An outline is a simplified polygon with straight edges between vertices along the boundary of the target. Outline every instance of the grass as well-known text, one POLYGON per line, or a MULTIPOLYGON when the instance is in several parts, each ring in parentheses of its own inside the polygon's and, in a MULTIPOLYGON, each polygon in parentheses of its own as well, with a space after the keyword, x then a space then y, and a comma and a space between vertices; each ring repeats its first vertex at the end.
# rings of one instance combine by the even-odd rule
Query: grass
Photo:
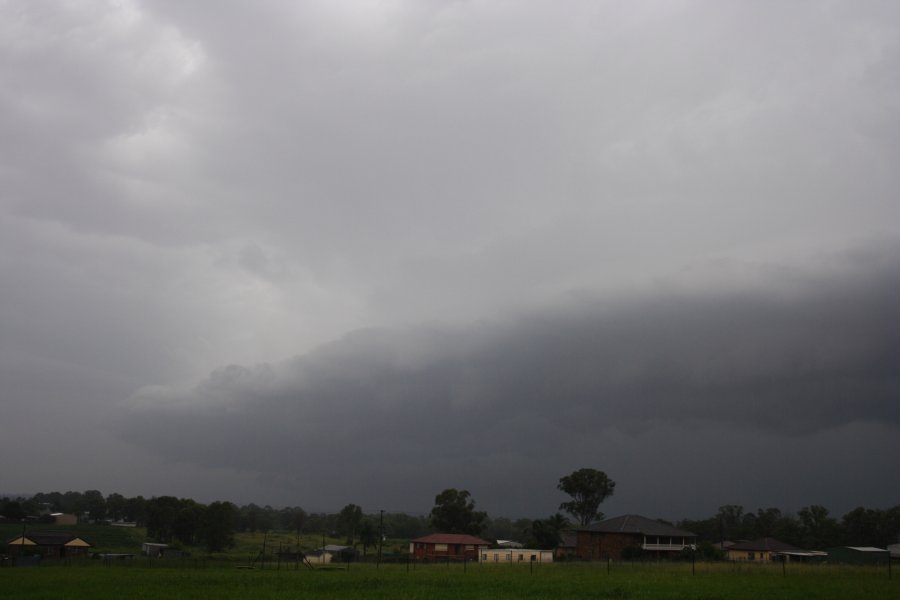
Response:
POLYGON ((173 568, 143 561, 106 567, 96 561, 85 561, 80 564, 0 569, 0 588, 5 596, 19 599, 64 597, 100 600, 125 597, 150 599, 213 598, 225 600, 251 597, 276 600, 299 597, 344 598, 364 595, 368 598, 488 598, 492 599, 517 598, 680 599, 686 600, 814 598, 826 600, 897 597, 900 592, 900 580, 889 578, 885 568, 822 566, 789 566, 784 575, 779 565, 740 567, 726 564, 698 565, 694 576, 689 564, 613 565, 609 574, 605 563, 537 565, 532 571, 528 566, 488 565, 418 565, 414 568, 401 565, 352 564, 349 570, 270 569, 244 570, 233 568, 173 568))

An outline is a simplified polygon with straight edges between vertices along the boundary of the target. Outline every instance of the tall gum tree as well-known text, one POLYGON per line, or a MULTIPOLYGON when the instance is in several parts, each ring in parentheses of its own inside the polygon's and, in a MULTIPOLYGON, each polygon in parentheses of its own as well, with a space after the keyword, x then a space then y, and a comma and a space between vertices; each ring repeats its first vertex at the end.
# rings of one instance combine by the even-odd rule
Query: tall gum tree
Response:
POLYGON ((600 504, 608 497, 613 495, 616 483, 609 478, 605 472, 590 468, 581 468, 559 479, 558 489, 572 497, 571 501, 561 503, 559 507, 575 517, 582 526, 603 518, 603 513, 598 511, 600 504))

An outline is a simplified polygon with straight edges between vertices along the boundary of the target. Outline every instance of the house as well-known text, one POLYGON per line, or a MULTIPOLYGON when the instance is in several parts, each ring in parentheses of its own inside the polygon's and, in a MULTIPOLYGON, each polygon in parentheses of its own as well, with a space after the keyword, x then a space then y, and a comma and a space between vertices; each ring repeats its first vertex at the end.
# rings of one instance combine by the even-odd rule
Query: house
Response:
POLYGON ((490 542, 477 537, 466 534, 451 534, 437 533, 411 540, 409 550, 413 557, 419 559, 429 559, 444 558, 461 560, 465 559, 478 560, 481 552, 490 546, 490 542))
POLYGON ((853 547, 845 546, 826 549, 829 563, 842 563, 849 564, 870 565, 887 564, 890 559, 890 551, 884 548, 870 547, 853 547))
POLYGON ((575 536, 575 556, 583 560, 612 559, 621 559, 623 551, 627 548, 634 548, 657 557, 672 556, 684 550, 695 547, 696 534, 656 520, 637 515, 624 515, 573 529, 575 536))
POLYGON ((6 541, 6 547, 11 555, 25 555, 40 556, 46 558, 60 558, 87 557, 92 544, 69 532, 49 531, 32 531, 6 541))
POLYGON ((507 547, 505 548, 497 548, 491 549, 485 548, 480 551, 480 562, 487 564, 492 563, 525 563, 530 562, 545 563, 549 563, 553 562, 553 550, 547 550, 516 548, 507 547))
POLYGON ((741 541, 730 546, 725 549, 728 560, 743 562, 770 562, 778 558, 778 555, 787 555, 791 553, 803 553, 803 550, 773 538, 767 537, 749 541, 741 541))

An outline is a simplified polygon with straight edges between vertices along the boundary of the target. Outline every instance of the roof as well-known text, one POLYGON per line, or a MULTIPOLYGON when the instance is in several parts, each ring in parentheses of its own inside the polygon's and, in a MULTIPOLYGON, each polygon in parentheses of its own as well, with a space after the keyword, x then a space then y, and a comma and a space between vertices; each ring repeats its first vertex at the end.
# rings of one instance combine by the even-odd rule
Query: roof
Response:
POLYGON ((443 544, 487 545, 491 545, 489 541, 467 534, 456 534, 437 533, 411 540, 411 542, 418 543, 443 544))
MULTIPOLYGON (((56 531, 35 531, 33 532, 27 532, 24 537, 27 545, 30 541, 33 545, 42 546, 55 546, 66 545, 89 546, 92 545, 72 533, 56 531)), ((20 535, 12 539, 7 541, 7 544, 22 543, 22 536, 20 535)))
POLYGON ((801 552, 801 549, 773 538, 766 537, 750 541, 745 541, 739 542, 725 549, 727 550, 744 551, 755 551, 786 552, 801 552))
POLYGON ((888 549, 883 548, 871 547, 856 547, 846 546, 847 549, 860 552, 876 552, 881 553, 888 552, 888 549))
POLYGON ((595 523, 575 529, 579 531, 586 531, 608 533, 621 533, 660 536, 685 537, 696 537, 693 533, 656 520, 637 515, 624 515, 595 523))

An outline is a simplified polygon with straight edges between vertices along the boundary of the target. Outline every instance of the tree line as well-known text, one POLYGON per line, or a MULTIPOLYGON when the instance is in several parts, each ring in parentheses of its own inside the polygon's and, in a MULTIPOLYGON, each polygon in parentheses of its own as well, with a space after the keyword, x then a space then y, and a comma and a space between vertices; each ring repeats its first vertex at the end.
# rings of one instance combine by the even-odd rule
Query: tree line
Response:
POLYGON ((804 507, 795 514, 781 511, 777 508, 761 508, 754 512, 739 505, 726 505, 719 508, 716 514, 705 519, 680 521, 676 525, 695 533, 700 541, 716 542, 771 537, 803 549, 819 549, 846 545, 883 547, 900 541, 900 505, 887 509, 855 508, 839 518, 832 516, 827 508, 818 504, 804 507))
MULTIPOLYGON (((279 530, 307 534, 313 533, 341 539, 351 546, 361 545, 364 554, 382 538, 411 539, 436 532, 470 534, 494 540, 515 540, 533 548, 550 549, 558 546, 566 529, 603 519, 599 505, 615 491, 615 483, 601 470, 583 468, 560 478, 557 487, 572 499, 559 505, 573 520, 558 512, 542 519, 490 518, 486 512, 476 510, 475 502, 468 490, 446 489, 435 496, 435 503, 429 515, 411 515, 400 512, 365 514, 360 506, 349 503, 336 513, 309 513, 298 506, 277 508, 252 504, 238 506, 228 502, 214 502, 206 506, 191 499, 162 496, 147 499, 142 496, 128 498, 115 492, 106 496, 97 490, 38 493, 30 497, 0 497, 0 515, 8 520, 49 518, 35 516, 49 512, 71 513, 93 523, 132 522, 147 529, 148 537, 158 542, 202 546, 211 552, 223 551, 232 545, 235 533, 279 530)), ((674 524, 697 534, 699 542, 716 542, 773 537, 798 547, 811 549, 845 545, 865 545, 881 547, 897 542, 900 534, 900 505, 886 510, 859 507, 837 519, 822 505, 810 505, 793 514, 770 508, 748 511, 738 505, 725 505, 709 518, 696 520, 685 519, 674 524)))

